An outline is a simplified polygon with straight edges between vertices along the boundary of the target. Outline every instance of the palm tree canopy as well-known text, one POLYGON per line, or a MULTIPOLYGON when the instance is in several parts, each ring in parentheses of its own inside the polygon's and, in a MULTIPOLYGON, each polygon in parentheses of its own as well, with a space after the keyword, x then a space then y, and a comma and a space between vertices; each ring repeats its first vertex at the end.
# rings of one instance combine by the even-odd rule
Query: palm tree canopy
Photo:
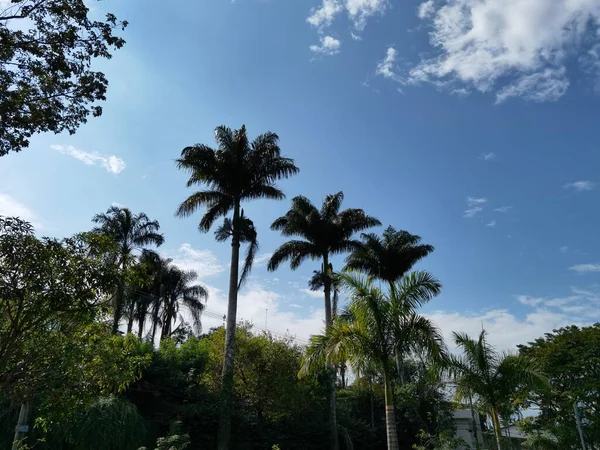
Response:
POLYGON ((374 278, 381 279, 391 283, 398 281, 405 273, 409 272, 416 263, 434 250, 434 246, 421 244, 421 237, 402 230, 398 231, 389 225, 380 237, 374 233, 361 233, 362 242, 347 256, 344 270, 355 270, 363 272, 374 278))
POLYGON ((381 369, 389 363, 398 345, 410 350, 423 350, 432 354, 445 352, 442 336, 438 329, 426 318, 418 314, 399 298, 392 298, 404 290, 400 287, 387 294, 374 285, 371 279, 342 273, 340 277, 343 285, 349 289, 351 301, 335 320, 329 330, 323 335, 313 336, 309 345, 302 374, 314 371, 320 367, 327 361, 338 363, 349 360, 355 369, 374 363, 381 369), (397 305, 403 305, 402 309, 397 305))
POLYGON ((525 357, 506 352, 499 352, 486 341, 487 332, 484 329, 476 340, 463 333, 454 332, 454 339, 456 344, 464 353, 460 356, 449 356, 449 371, 457 380, 457 395, 460 399, 471 393, 476 394, 482 407, 488 411, 492 408, 500 408, 508 403, 517 391, 526 389, 543 388, 548 384, 535 361, 525 357))
POLYGON ((163 277, 164 291, 167 304, 164 309, 165 315, 163 321, 175 320, 180 305, 186 306, 192 317, 192 324, 197 335, 201 332, 201 314, 204 309, 203 300, 207 300, 208 296, 208 292, 205 287, 199 284, 192 284, 197 278, 197 273, 192 270, 183 270, 174 265, 170 265, 165 271, 163 277))
POLYGON ((223 217, 243 200, 266 199, 282 199, 286 197, 276 184, 277 180, 289 177, 299 172, 292 159, 281 156, 278 134, 270 132, 260 135, 250 142, 247 137, 245 125, 236 131, 224 126, 218 126, 215 131, 216 149, 199 143, 185 148, 176 162, 178 168, 187 171, 190 175, 186 186, 203 185, 206 189, 190 195, 176 210, 176 216, 189 216, 200 208, 207 208, 199 224, 199 231, 207 232, 218 217, 223 217))
POLYGON ((348 209, 340 211, 342 201, 344 197, 342 192, 326 196, 320 211, 306 197, 298 196, 292 199, 291 209, 283 216, 273 222, 271 229, 280 231, 285 236, 296 236, 302 239, 288 241, 278 248, 269 261, 268 270, 272 271, 277 269, 282 262, 289 260, 292 269, 296 269, 306 259, 319 259, 330 254, 339 254, 354 250, 360 245, 358 241, 351 238, 355 233, 381 224, 379 220, 366 214, 362 209, 348 209))
MULTIPOLYGON (((164 236, 158 232, 160 228, 159 222, 155 220, 150 220, 148 216, 144 213, 134 214, 128 208, 112 206, 104 213, 95 215, 92 220, 97 225, 91 232, 111 237, 119 246, 121 257, 129 258, 133 250, 149 245, 161 246, 164 241, 164 236)), ((120 261, 121 265, 129 261, 120 261)))

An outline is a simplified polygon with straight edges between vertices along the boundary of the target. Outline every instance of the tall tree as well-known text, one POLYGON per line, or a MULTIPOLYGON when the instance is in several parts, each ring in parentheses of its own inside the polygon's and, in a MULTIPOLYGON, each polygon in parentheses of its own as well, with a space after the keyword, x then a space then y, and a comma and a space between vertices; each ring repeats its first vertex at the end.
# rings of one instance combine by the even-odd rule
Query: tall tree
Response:
POLYGON ((105 21, 95 21, 89 17, 90 3, 82 0, 9 0, 0 2, 0 103, 0 157, 11 151, 19 151, 29 145, 29 139, 34 133, 50 131, 57 133, 64 131, 74 134, 80 124, 85 123, 89 115, 100 116, 103 109, 95 102, 105 100, 108 83, 104 73, 90 69, 95 58, 111 58, 111 51, 121 48, 125 42, 122 38, 113 34, 115 29, 127 27, 127 22, 121 22, 112 14, 107 14, 105 21))
POLYGON ((155 220, 151 221, 145 213, 134 214, 127 208, 111 206, 106 213, 94 215, 93 220, 98 226, 93 229, 94 233, 110 237, 118 244, 118 252, 114 257, 120 271, 120 276, 114 299, 114 308, 112 328, 113 333, 117 333, 120 320, 123 315, 123 307, 125 291, 125 282, 128 269, 134 261, 134 251, 139 250, 148 245, 160 246, 164 241, 163 235, 158 233, 160 227, 159 222, 155 220))
POLYGON ((233 212, 230 222, 230 231, 232 251, 231 258, 224 365, 223 363, 221 416, 219 428, 219 450, 229 449, 231 438, 231 422, 233 395, 233 382, 235 351, 235 332, 237 316, 237 299, 240 282, 239 275, 239 256, 240 244, 244 237, 242 233, 245 222, 242 218, 241 206, 243 202, 258 199, 280 200, 286 197, 276 184, 278 180, 295 175, 299 170, 292 159, 281 156, 278 136, 274 133, 268 132, 258 136, 251 143, 248 139, 245 126, 236 131, 221 125, 215 129, 216 149, 200 144, 185 148, 176 162, 178 168, 189 173, 188 187, 200 185, 206 188, 191 195, 177 209, 176 215, 180 217, 190 216, 200 208, 207 208, 199 224, 199 232, 208 232, 218 217, 224 217, 233 212))
MULTIPOLYGON (((288 241, 279 247, 272 256, 268 264, 268 271, 274 271, 284 262, 289 260, 292 270, 296 270, 305 259, 321 260, 322 272, 329 271, 331 256, 346 253, 359 247, 360 243, 352 237, 355 233, 381 224, 379 220, 366 214, 362 209, 348 209, 340 211, 344 196, 342 192, 326 196, 320 210, 305 197, 299 196, 292 199, 291 209, 283 216, 274 221, 271 228, 279 231, 286 237, 297 236, 301 238, 288 241)), ((332 376, 330 383, 330 409, 331 446, 334 450, 338 448, 338 438, 335 402, 334 380, 332 376)), ((331 294, 332 280, 330 276, 324 276, 323 281, 325 308, 325 325, 327 330, 332 322, 332 313, 331 294)))
MULTIPOLYGON (((392 367, 391 358, 394 353, 397 330, 394 324, 398 322, 403 324, 404 347, 428 348, 432 351, 442 352, 443 344, 441 334, 429 320, 419 315, 412 308, 408 307, 401 311, 393 305, 405 305, 409 303, 393 297, 403 291, 402 285, 386 294, 374 285, 371 279, 362 279, 354 276, 342 275, 343 283, 350 288, 350 303, 332 324, 324 335, 314 336, 307 350, 303 373, 317 370, 327 361, 337 363, 347 360, 356 368, 375 364, 380 371, 384 380, 387 438, 387 446, 389 450, 398 450, 399 446, 394 408, 394 401, 392 387, 392 367)), ((423 289, 428 289, 424 284, 423 289)))
POLYGON ((497 443, 497 450, 503 450, 500 420, 500 414, 514 396, 518 393, 536 388, 545 387, 547 383, 537 363, 533 359, 507 353, 500 353, 485 340, 487 334, 484 329, 476 340, 463 333, 454 332, 454 339, 456 344, 464 353, 460 356, 450 356, 448 360, 450 371, 457 381, 457 395, 459 399, 468 397, 472 393, 477 396, 479 406, 491 416, 497 443))
POLYGON ((197 273, 193 271, 185 271, 173 265, 169 267, 164 276, 164 298, 161 339, 170 336, 173 326, 178 314, 180 306, 185 306, 191 314, 193 330, 197 335, 201 333, 201 314, 204 308, 202 301, 208 299, 208 292, 205 287, 199 284, 192 284, 197 278, 197 273))
POLYGON ((403 277, 420 260, 434 251, 434 246, 421 244, 421 237, 402 230, 398 231, 389 225, 384 231, 381 237, 374 233, 361 233, 361 245, 354 249, 347 257, 344 270, 357 270, 367 274, 373 278, 387 282, 390 286, 403 277))

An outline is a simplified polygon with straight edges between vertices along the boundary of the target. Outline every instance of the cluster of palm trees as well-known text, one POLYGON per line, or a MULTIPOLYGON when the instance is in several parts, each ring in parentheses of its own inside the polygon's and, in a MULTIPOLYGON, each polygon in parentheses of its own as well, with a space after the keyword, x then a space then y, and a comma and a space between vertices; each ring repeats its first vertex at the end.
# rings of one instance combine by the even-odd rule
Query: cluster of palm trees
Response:
MULTIPOLYGON (((313 337, 307 351, 303 372, 327 369, 331 375, 329 386, 330 449, 339 449, 335 395, 336 372, 343 373, 348 362, 356 374, 377 371, 384 379, 388 449, 399 449, 392 391, 394 383, 404 383, 404 364, 410 356, 418 355, 443 368, 457 380, 458 392, 476 396, 497 421, 499 410, 517 384, 522 390, 539 378, 533 367, 517 357, 495 354, 482 336, 478 343, 463 335, 455 337, 466 353, 461 357, 448 355, 440 331, 417 310, 440 292, 441 283, 425 271, 410 272, 414 265, 434 250, 432 246, 423 244, 420 237, 388 226, 381 236, 364 231, 381 224, 379 220, 356 208, 342 210, 343 192, 326 196, 320 209, 304 196, 294 197, 288 212, 273 222, 271 228, 289 239, 274 252, 268 264, 268 271, 274 271, 287 261, 293 271, 307 260, 319 261, 319 266, 309 284, 310 289, 324 291, 325 332, 313 337), (332 257, 346 255, 345 265, 339 273, 334 270, 332 257), (347 290, 349 303, 339 311, 338 299, 341 289, 347 290), (501 381, 503 388, 494 387, 501 381)), ((277 135, 269 131, 249 141, 244 125, 237 131, 221 125, 215 129, 216 148, 201 144, 186 147, 176 161, 177 167, 189 174, 188 187, 201 186, 176 209, 176 217, 189 217, 201 209, 202 213, 198 228, 200 232, 208 232, 220 218, 224 220, 215 230, 216 241, 231 241, 231 256, 218 441, 219 450, 230 449, 238 293, 250 272, 258 246, 258 234, 251 219, 244 214, 243 203, 257 199, 283 200, 286 196, 276 183, 300 172, 293 160, 282 156, 277 135), (248 248, 240 271, 240 249, 243 244, 248 248)), ((150 319, 150 338, 154 340, 159 325, 162 338, 173 334, 179 308, 183 304, 190 310, 194 327, 198 328, 207 290, 195 283, 196 274, 178 269, 172 262, 143 247, 150 245, 160 246, 165 239, 158 232, 160 225, 143 214, 133 215, 128 209, 114 207, 93 219, 98 225, 94 232, 110 236, 119 246, 113 257, 121 272, 114 296, 113 331, 117 330, 123 317, 127 318, 129 332, 137 320, 140 337, 150 319)))
POLYGON ((113 206, 104 213, 97 215, 92 219, 96 226, 91 233, 107 237, 115 246, 105 253, 110 262, 118 267, 117 286, 111 298, 113 305, 112 327, 113 333, 117 333, 124 318, 127 324, 126 333, 133 333, 134 322, 138 325, 137 334, 140 339, 145 337, 154 342, 159 326, 161 331, 160 338, 173 337, 190 327, 196 334, 201 332, 201 313, 208 295, 206 288, 199 284, 194 284, 198 275, 193 271, 184 270, 174 265, 172 261, 147 248, 150 244, 159 247, 164 241, 164 236, 159 233, 160 226, 158 221, 149 219, 145 213, 134 214, 127 207, 113 206), (188 324, 180 312, 181 307, 185 307, 189 313, 192 323, 188 324))

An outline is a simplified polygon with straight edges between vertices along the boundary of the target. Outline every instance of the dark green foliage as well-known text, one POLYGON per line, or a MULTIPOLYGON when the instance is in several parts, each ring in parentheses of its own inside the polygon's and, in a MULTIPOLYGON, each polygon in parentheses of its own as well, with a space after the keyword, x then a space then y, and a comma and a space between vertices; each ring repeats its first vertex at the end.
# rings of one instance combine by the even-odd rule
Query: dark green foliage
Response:
POLYGON ((128 22, 120 22, 113 14, 107 14, 104 22, 90 19, 89 8, 83 0, 11 0, 0 5, 0 98, 0 157, 11 151, 19 151, 28 146, 30 137, 35 133, 50 131, 56 133, 67 131, 73 135, 80 124, 85 123, 89 115, 98 116, 103 112, 97 101, 105 100, 108 82, 103 72, 91 70, 91 64, 95 58, 110 58, 112 50, 121 48, 126 41, 112 33, 117 29, 124 29, 128 22))
POLYGON ((600 423, 597 419, 600 406, 600 323, 587 327, 572 326, 558 329, 526 345, 519 346, 520 355, 535 358, 546 375, 552 388, 537 392, 533 397, 525 398, 526 404, 530 402, 540 408, 540 415, 526 424, 526 431, 543 434, 537 441, 543 441, 545 437, 558 442, 561 449, 581 448, 574 417, 574 402, 581 402, 580 414, 585 424, 583 428, 586 444, 591 448, 596 448, 600 443, 600 423))

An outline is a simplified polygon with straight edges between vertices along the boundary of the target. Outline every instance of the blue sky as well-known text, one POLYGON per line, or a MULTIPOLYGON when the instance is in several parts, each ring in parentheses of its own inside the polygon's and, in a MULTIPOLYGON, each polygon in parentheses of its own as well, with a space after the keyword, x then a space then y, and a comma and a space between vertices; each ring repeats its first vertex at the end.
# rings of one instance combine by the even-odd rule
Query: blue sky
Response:
MULTIPOLYGON (((269 130, 279 133, 283 152, 295 159, 302 172, 282 185, 288 196, 287 201, 250 203, 244 208, 258 228, 263 260, 283 241, 268 225, 289 207, 289 198, 302 193, 318 204, 326 194, 344 190, 346 207, 361 207, 385 223, 420 235, 437 250, 418 267, 433 272, 444 285, 443 293, 424 309, 448 334, 453 328, 475 334, 484 324, 494 341, 505 348, 532 339, 557 326, 600 320, 600 242, 597 238, 600 188, 598 138, 600 43, 596 20, 600 19, 600 0, 450 0, 410 1, 358 0, 264 1, 250 0, 165 3, 109 0, 94 6, 96 15, 108 10, 131 22, 124 35, 128 44, 110 61, 99 63, 111 82, 102 118, 92 119, 75 135, 39 135, 26 151, 0 158, 0 214, 19 214, 35 223, 41 234, 62 236, 91 228, 90 218, 115 202, 159 220, 167 240, 161 251, 186 267, 195 268, 212 291, 207 308, 224 312, 229 248, 196 231, 199 216, 184 220, 172 217, 177 204, 192 192, 185 188, 186 177, 172 163, 184 146, 199 142, 211 144, 215 125, 247 126, 250 136, 269 130)), ((259 262, 240 299, 240 316, 262 326, 268 308, 268 327, 305 337, 322 327, 322 300, 306 293, 306 279, 319 264, 307 262, 295 273, 285 268, 269 275, 259 262)))

